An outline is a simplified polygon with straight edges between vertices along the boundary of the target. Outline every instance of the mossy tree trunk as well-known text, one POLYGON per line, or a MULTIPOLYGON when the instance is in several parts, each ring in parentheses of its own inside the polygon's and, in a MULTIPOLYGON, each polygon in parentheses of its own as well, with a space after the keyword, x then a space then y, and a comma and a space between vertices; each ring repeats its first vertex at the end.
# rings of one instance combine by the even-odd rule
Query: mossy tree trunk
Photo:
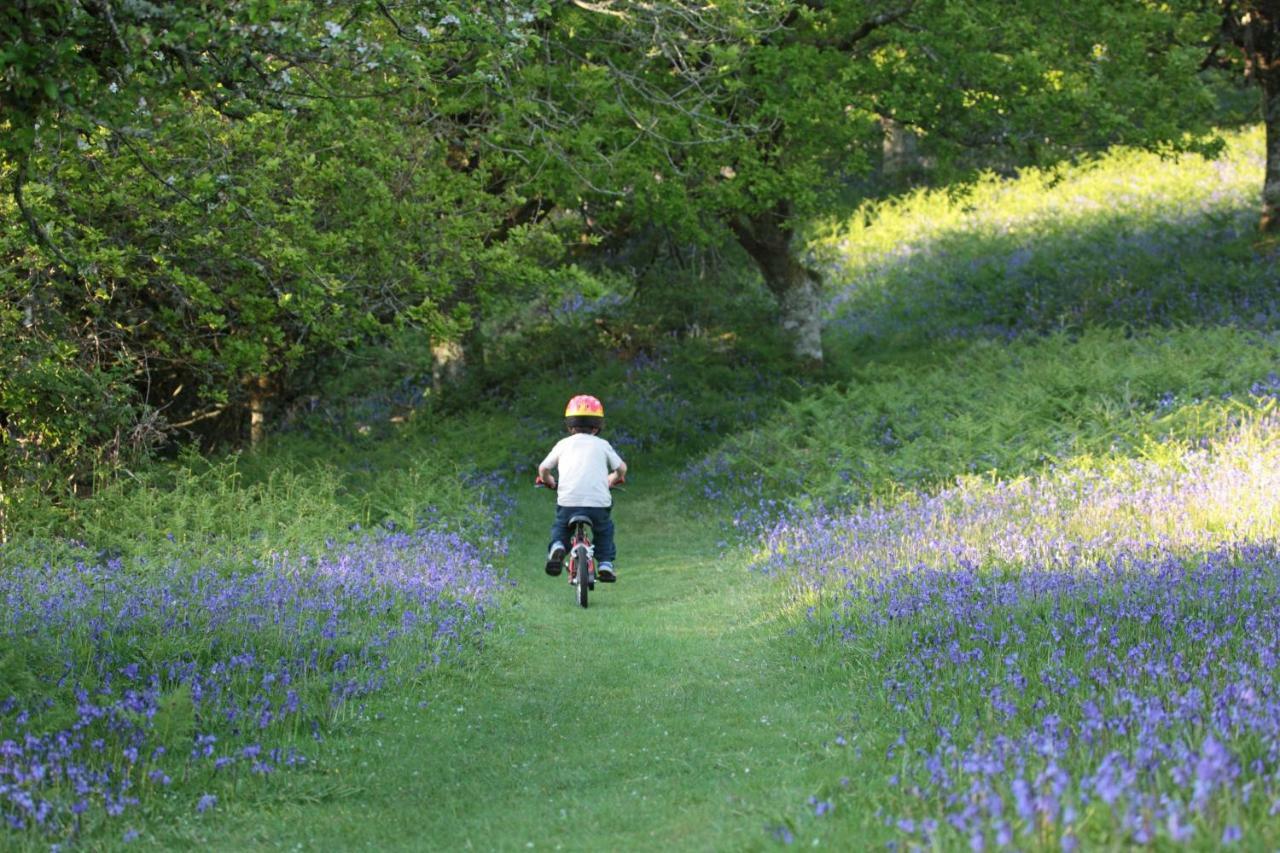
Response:
POLYGON ((1272 72, 1263 82, 1263 104, 1265 120, 1266 150, 1266 160, 1260 224, 1260 230, 1269 234, 1280 234, 1280 74, 1272 72))
POLYGON ((821 335, 822 319, 820 292, 821 278, 817 271, 805 264, 797 251, 795 230, 791 222, 792 211, 789 203, 781 202, 772 209, 732 222, 732 228, 739 242, 760 269, 766 285, 777 302, 781 327, 792 343, 793 353, 799 360, 820 363, 823 359, 821 335))
POLYGON ((250 446, 254 448, 259 447, 265 437, 266 431, 266 412, 270 394, 271 383, 269 377, 264 374, 259 374, 249 379, 248 400, 249 424, 249 436, 250 446))
POLYGON ((925 165, 920 152, 919 137, 915 131, 891 118, 881 117, 880 124, 884 134, 882 146, 881 175, 886 185, 897 188, 907 188, 920 182, 924 177, 925 165))
POLYGON ((1269 234, 1280 234, 1280 0, 1228 0, 1224 4, 1223 31, 1227 39, 1243 53, 1246 77, 1259 85, 1262 93, 1262 108, 1266 137, 1266 161, 1260 222, 1260 230, 1269 234))
POLYGON ((447 386, 458 383, 465 374, 468 360, 465 348, 459 340, 435 340, 431 343, 432 363, 432 387, 437 394, 447 386))

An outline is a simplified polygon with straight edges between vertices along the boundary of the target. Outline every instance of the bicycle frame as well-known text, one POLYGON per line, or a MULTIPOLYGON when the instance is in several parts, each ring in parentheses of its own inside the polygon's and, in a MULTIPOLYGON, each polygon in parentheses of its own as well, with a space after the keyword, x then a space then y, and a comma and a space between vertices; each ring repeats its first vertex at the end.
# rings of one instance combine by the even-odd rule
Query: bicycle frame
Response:
MULTIPOLYGON (((568 522, 570 544, 564 553, 562 565, 567 567, 569 583, 574 587, 578 604, 585 609, 588 605, 589 592, 594 589, 597 578, 597 565, 592 542, 593 530, 591 520, 587 515, 573 515, 568 522), (581 582, 580 574, 585 574, 585 583, 581 582)), ((535 483, 535 487, 550 488, 539 478, 535 483)), ((549 565, 547 574, 556 575, 560 573, 552 570, 549 565)), ((616 489, 617 483, 610 487, 616 489)))
POLYGON ((591 521, 585 516, 577 515, 570 519, 571 543, 565 557, 568 568, 570 584, 575 585, 577 601, 585 609, 588 605, 589 591, 594 589, 596 578, 596 565, 593 546, 591 540, 592 530, 591 521))

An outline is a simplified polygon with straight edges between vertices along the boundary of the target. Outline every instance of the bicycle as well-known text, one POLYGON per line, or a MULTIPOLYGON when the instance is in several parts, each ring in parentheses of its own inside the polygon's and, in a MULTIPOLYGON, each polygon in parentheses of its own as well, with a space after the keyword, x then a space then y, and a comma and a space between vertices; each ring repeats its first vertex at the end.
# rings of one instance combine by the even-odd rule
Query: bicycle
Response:
MULTIPOLYGON (((587 515, 576 514, 569 519, 570 543, 563 557, 564 565, 567 569, 569 582, 575 589, 576 601, 583 609, 588 607, 590 593, 595 587, 597 581, 596 564, 592 542, 593 529, 591 520, 587 515)), ((550 488, 540 478, 534 482, 536 488, 550 488)))

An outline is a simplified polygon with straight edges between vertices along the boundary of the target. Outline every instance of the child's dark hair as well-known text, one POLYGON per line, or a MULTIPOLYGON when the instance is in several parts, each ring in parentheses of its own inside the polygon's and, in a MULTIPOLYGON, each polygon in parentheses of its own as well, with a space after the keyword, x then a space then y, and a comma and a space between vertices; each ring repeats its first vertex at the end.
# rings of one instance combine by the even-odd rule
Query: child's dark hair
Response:
POLYGON ((603 418, 587 416, 570 416, 565 419, 565 425, 567 430, 571 433, 588 432, 593 434, 597 434, 601 431, 604 422, 603 418))

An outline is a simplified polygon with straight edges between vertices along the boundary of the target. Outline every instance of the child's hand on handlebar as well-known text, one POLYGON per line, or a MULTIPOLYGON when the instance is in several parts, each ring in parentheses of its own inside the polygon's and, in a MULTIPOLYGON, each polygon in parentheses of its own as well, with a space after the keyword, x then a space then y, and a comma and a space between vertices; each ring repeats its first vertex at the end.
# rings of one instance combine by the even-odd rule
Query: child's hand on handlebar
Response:
POLYGON ((535 487, 544 487, 553 490, 557 489, 555 478, 551 476, 547 476, 546 478, 538 477, 535 481, 535 487))
POLYGON ((608 485, 611 489, 626 483, 625 477, 615 470, 614 472, 610 473, 608 477, 608 485))

